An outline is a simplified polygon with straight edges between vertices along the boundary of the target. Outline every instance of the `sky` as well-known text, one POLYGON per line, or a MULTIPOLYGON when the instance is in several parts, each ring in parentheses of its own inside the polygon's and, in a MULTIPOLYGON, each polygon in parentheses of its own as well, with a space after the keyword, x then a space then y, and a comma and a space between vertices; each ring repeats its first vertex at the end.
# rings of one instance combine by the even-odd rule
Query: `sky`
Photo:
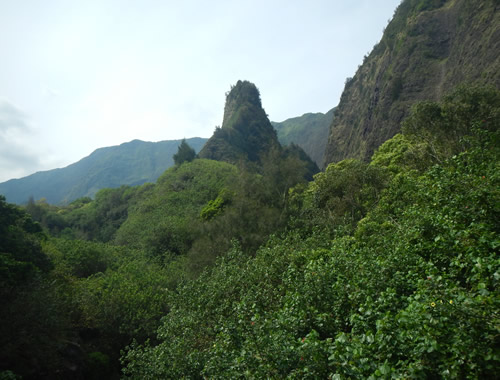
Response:
POLYGON ((45 170, 66 166, 81 159, 101 147, 116 145, 133 140, 156 141, 210 136, 222 120, 226 92, 240 79, 252 81, 259 88, 263 106, 272 121, 281 121, 310 112, 326 112, 337 105, 347 77, 353 76, 364 57, 380 39, 400 0, 84 0, 0 0, 0 182, 45 170))

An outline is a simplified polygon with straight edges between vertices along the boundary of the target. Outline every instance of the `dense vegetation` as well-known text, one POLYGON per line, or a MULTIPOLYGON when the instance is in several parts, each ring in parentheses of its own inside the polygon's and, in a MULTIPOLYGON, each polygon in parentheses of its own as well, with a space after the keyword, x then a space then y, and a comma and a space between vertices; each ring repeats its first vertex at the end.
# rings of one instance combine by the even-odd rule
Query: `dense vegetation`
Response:
POLYGON ((404 132, 382 146, 369 165, 351 160, 332 165, 293 197, 289 231, 271 239, 252 258, 245 254, 237 243, 212 269, 168 294, 170 311, 158 331, 159 344, 132 345, 124 356, 125 374, 133 378, 233 378, 242 376, 256 378, 363 378, 374 377, 397 378, 494 378, 500 361, 498 349, 499 295, 498 290, 499 257, 499 160, 500 92, 490 89, 462 88, 441 103, 421 103, 403 127, 404 132))
POLYGON ((100 190, 93 201, 84 197, 64 207, 31 201, 23 210, 0 199, 0 279, 2 286, 0 373, 1 378, 116 378, 122 376, 133 378, 380 378, 494 378, 499 364, 499 247, 500 193, 499 162, 500 91, 488 87, 462 86, 440 102, 417 103, 399 134, 382 145, 369 163, 350 159, 330 165, 308 184, 306 162, 288 151, 275 149, 262 156, 259 163, 242 162, 238 165, 203 159, 188 160, 167 170, 155 184, 100 190))

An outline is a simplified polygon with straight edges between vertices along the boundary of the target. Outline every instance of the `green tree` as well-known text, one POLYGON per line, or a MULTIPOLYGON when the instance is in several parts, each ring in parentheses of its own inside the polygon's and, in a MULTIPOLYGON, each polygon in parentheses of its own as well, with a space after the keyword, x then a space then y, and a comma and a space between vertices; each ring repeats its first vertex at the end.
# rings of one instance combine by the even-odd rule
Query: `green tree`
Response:
POLYGON ((448 158, 454 155, 467 150, 471 147, 471 139, 489 141, 488 133, 497 131, 500 124, 500 92, 492 86, 476 86, 460 85, 440 102, 432 102, 426 101, 418 103, 413 107, 411 115, 403 122, 403 133, 408 140, 415 144, 426 144, 427 155, 432 163, 441 163, 448 158))
POLYGON ((178 148, 178 150, 176 154, 174 154, 173 158, 176 165, 180 165, 185 162, 190 162, 195 159, 196 155, 196 153, 194 149, 190 147, 188 143, 187 143, 184 138, 178 148))
POLYGON ((0 379, 9 371, 24 378, 47 378, 47 374, 60 365, 60 353, 65 344, 67 324, 65 318, 65 312, 62 310, 56 284, 50 280, 51 261, 42 248, 42 242, 47 238, 38 223, 34 222, 27 212, 15 205, 8 204, 0 194, 0 298, 2 302, 0 309, 0 379))
POLYGON ((316 228, 325 228, 333 233, 351 233, 356 225, 378 202, 381 192, 387 186, 388 175, 385 169, 370 165, 354 159, 347 159, 338 163, 329 165, 324 172, 317 174, 314 181, 310 183, 306 189, 297 186, 292 193, 290 209, 295 218, 292 223, 296 228, 300 228, 303 232, 312 230, 316 228))

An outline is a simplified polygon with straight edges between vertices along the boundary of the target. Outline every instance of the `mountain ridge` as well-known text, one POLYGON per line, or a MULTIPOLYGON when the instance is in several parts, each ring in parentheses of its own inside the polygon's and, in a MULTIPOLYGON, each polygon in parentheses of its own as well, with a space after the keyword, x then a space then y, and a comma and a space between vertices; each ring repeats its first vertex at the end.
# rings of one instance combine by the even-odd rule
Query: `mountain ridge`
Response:
POLYGON ((318 112, 314 113, 306 113, 300 116, 289 118, 281 122, 276 122, 270 121, 277 132, 279 142, 283 145, 296 144, 303 149, 312 160, 320 167, 322 166, 326 144, 328 138, 329 128, 333 120, 335 108, 334 108, 325 113, 318 112))
MULTIPOLYGON (((135 139, 115 146, 98 148, 88 156, 66 167, 37 172, 28 176, 0 183, 0 194, 6 195, 7 201, 20 204, 26 202, 31 197, 36 199, 45 198, 50 204, 64 204, 81 197, 93 197, 98 190, 109 187, 118 187, 122 185, 138 185, 148 182, 154 182, 166 169, 174 164, 172 157, 182 140, 168 140, 157 142, 147 142, 135 139)), ((198 152, 207 139, 196 137, 185 140, 198 152)))

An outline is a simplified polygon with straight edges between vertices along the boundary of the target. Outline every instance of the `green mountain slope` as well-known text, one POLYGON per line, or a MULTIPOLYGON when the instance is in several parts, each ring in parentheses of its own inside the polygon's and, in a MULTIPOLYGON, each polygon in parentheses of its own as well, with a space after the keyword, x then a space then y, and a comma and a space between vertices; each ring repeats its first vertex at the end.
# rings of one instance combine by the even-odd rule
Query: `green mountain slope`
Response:
MULTIPOLYGON (((27 201, 31 197, 37 199, 44 198, 51 204, 67 203, 84 196, 92 197, 100 189, 118 187, 122 185, 138 185, 147 182, 154 182, 166 169, 174 164, 172 156, 176 153, 181 140, 160 141, 155 143, 133 140, 133 141, 116 146, 102 148, 98 149, 88 156, 75 163, 63 168, 36 173, 20 179, 13 179, 0 184, 0 194, 4 194, 9 202, 21 204, 27 201)), ((207 139, 201 138, 192 138, 185 141, 198 152, 207 139)))
POLYGON ((409 113, 411 106, 418 100, 437 100, 461 82, 471 82, 488 83, 500 88, 500 5, 498 1, 490 0, 405 0, 398 7, 392 20, 388 25, 380 42, 365 59, 353 78, 347 81, 331 127, 325 154, 325 164, 348 158, 357 158, 368 160, 376 148, 400 131, 400 123, 409 113))
POLYGON ((329 128, 333 120, 334 108, 325 114, 321 113, 307 113, 299 117, 291 118, 281 122, 270 122, 276 130, 279 142, 283 145, 298 144, 320 168, 323 163, 324 153, 328 136, 329 128))
POLYGON ((198 157, 235 163, 241 160, 248 160, 254 162, 260 161, 263 155, 275 148, 280 147, 275 131, 262 106, 259 91, 255 85, 247 81, 238 81, 236 85, 232 87, 226 98, 222 127, 217 129, 200 152, 198 157))

